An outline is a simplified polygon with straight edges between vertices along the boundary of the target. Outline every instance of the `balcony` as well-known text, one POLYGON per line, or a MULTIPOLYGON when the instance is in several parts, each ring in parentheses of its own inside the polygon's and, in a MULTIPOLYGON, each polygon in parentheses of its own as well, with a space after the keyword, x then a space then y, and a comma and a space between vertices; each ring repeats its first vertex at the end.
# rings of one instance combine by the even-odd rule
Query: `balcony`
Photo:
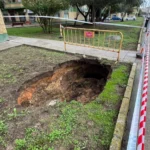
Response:
POLYGON ((21 3, 23 2, 12 2, 8 3, 9 2, 5 3, 5 9, 17 9, 24 8, 23 4, 21 3))

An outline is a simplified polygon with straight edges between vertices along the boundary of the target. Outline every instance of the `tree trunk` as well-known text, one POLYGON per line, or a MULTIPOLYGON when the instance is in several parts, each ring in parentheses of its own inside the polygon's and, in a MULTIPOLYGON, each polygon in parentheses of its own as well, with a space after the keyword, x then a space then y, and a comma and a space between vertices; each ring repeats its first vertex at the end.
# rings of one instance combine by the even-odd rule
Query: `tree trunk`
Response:
POLYGON ((126 14, 126 11, 122 16, 121 22, 124 22, 124 18, 126 14))
POLYGON ((86 14, 85 14, 81 11, 78 5, 77 3, 76 6, 78 10, 84 18, 86 22, 87 20, 88 14, 89 16, 90 8, 86 14))
POLYGON ((52 32, 51 31, 51 20, 52 19, 48 18, 48 33, 52 32))
POLYGON ((45 31, 42 21, 42 18, 38 18, 37 20, 43 30, 44 33, 45 31))
POLYGON ((91 18, 91 22, 95 22, 95 12, 94 5, 92 5, 91 18))
MULTIPOLYGON (((79 13, 77 12, 75 20, 76 20, 78 19, 79 13)), ((74 26, 76 26, 76 21, 74 22, 74 26)))
MULTIPOLYGON (((38 18, 37 20, 43 30, 44 33, 48 33, 49 31, 49 19, 45 18, 38 18)), ((36 13, 38 14, 36 15, 43 16, 45 15, 39 12, 40 13, 36 13)))
POLYGON ((96 21, 100 21, 100 9, 99 7, 96 11, 96 21))
POLYGON ((85 21, 87 21, 87 16, 88 15, 84 16, 85 21))
POLYGON ((104 15, 103 19, 102 20, 103 23, 104 21, 107 17, 107 15, 104 15))
POLYGON ((50 31, 52 34, 53 25, 52 27, 53 19, 51 19, 50 31))

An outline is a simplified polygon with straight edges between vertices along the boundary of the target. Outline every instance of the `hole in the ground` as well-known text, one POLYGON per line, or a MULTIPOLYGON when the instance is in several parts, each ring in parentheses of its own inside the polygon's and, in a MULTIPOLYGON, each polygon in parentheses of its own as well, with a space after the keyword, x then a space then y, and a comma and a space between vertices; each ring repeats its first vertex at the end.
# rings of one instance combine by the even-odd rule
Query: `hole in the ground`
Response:
POLYGON ((84 77, 85 78, 94 78, 99 80, 103 78, 107 77, 107 70, 101 68, 103 67, 99 65, 94 65, 96 64, 92 65, 88 65, 85 72, 84 77), (103 73, 105 74, 102 74, 100 70, 102 69, 104 72, 103 73), (103 76, 106 75, 105 77, 103 76))
POLYGON ((85 59, 83 60, 75 60, 67 62, 60 64, 53 69, 55 70, 50 72, 44 73, 42 74, 29 81, 25 82, 24 85, 19 89, 20 93, 18 99, 18 104, 23 106, 27 106, 31 104, 34 105, 38 106, 44 103, 44 102, 51 103, 51 104, 56 102, 57 101, 68 101, 75 100, 79 101, 83 103, 87 103, 96 98, 103 90, 108 78, 110 77, 112 70, 110 65, 102 65, 96 60, 91 60, 85 59))

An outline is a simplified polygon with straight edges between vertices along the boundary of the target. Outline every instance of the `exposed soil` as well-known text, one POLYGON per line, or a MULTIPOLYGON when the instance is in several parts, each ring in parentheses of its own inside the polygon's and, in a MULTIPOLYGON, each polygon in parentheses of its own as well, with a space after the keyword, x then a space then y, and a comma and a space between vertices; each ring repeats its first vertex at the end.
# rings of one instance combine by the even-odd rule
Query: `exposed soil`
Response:
POLYGON ((54 68, 54 71, 51 71, 40 75, 31 80, 26 82, 21 89, 22 89, 18 99, 18 104, 24 106, 31 104, 37 106, 42 105, 44 101, 48 101, 56 99, 58 99, 61 101, 67 101, 76 100, 85 103, 95 99, 102 91, 106 83, 107 79, 110 75, 112 71, 111 66, 107 65, 100 65, 98 61, 94 60, 79 60, 75 61, 71 61, 61 64, 54 68))

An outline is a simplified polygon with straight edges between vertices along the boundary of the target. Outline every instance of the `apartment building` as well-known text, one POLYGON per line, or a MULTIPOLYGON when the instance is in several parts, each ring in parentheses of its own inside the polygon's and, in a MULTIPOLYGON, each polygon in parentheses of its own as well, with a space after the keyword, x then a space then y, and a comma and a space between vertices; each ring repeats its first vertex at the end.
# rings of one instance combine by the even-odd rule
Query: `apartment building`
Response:
MULTIPOLYGON (((6 0, 4 5, 5 9, 4 13, 3 11, 4 15, 12 16, 21 15, 25 15, 24 8, 24 7, 21 0, 6 0)), ((15 17, 17 18, 9 18, 5 19, 5 22, 10 21, 16 22, 17 21, 25 21, 25 18, 21 18, 15 17)))

